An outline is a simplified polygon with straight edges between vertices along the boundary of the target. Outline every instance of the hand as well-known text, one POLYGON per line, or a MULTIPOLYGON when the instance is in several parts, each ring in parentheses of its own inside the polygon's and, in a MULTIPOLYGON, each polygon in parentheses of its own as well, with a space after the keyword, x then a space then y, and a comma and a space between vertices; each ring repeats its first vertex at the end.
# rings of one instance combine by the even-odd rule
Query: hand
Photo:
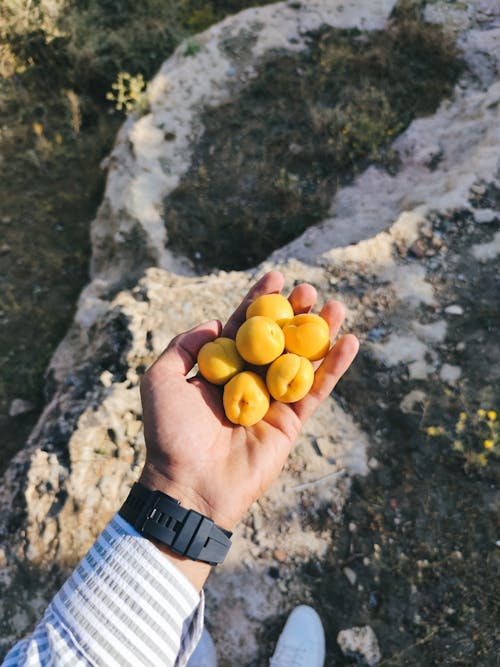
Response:
MULTIPOLYGON (((232 530, 252 503, 265 492, 280 472, 303 423, 329 394, 353 361, 358 349, 358 340, 351 334, 344 335, 335 344, 316 370, 314 383, 308 395, 294 404, 272 402, 264 420, 249 428, 230 423, 225 416, 222 404, 222 388, 209 383, 200 376, 185 378, 196 362, 198 352, 202 345, 221 335, 233 338, 244 319, 247 307, 255 298, 263 294, 280 292, 284 283, 283 274, 273 270, 256 283, 222 329, 221 323, 215 320, 200 325, 174 338, 162 354, 146 373, 141 384, 141 392, 146 449, 146 461, 140 480, 148 488, 160 490, 180 500, 182 506, 197 510, 213 519, 221 527, 232 530)), ((309 312, 316 301, 316 291, 310 284, 301 284, 294 288, 289 298, 295 314, 309 312)), ((344 306, 337 301, 327 301, 319 314, 329 323, 332 339, 336 337, 345 316, 344 306)))

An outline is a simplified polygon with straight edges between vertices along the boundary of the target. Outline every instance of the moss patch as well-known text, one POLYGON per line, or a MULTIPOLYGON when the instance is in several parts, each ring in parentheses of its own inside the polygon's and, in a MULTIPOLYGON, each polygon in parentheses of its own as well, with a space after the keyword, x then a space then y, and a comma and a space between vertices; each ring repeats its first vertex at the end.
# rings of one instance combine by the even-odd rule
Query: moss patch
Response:
POLYGON ((264 259, 272 250, 288 242, 325 216, 336 188, 372 162, 389 169, 396 169, 396 159, 389 147, 393 139, 417 116, 434 112, 443 97, 450 94, 461 68, 453 42, 438 26, 423 23, 413 10, 399 13, 388 30, 366 33, 355 30, 328 30, 310 37, 310 50, 304 54, 276 54, 261 65, 258 76, 233 103, 205 113, 203 120, 205 131, 187 175, 165 202, 165 220, 172 250, 189 255, 200 268, 240 269, 249 267, 264 259))

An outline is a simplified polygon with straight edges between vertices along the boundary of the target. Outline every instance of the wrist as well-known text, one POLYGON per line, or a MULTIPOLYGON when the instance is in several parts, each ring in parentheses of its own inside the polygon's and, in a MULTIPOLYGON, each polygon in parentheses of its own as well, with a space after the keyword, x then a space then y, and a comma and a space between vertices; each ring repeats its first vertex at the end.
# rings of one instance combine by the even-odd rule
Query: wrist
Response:
POLYGON ((162 485, 163 489, 158 489, 159 484, 152 483, 151 478, 144 474, 131 491, 120 511, 120 515, 132 525, 144 538, 148 540, 186 576, 197 590, 201 590, 211 570, 211 566, 223 561, 231 544, 230 538, 231 533, 221 528, 209 517, 200 512, 199 504, 195 508, 191 502, 189 507, 183 506, 174 495, 177 488, 174 484, 162 485))
POLYGON ((216 524, 226 531, 234 531, 236 521, 231 517, 219 510, 191 485, 187 485, 176 479, 170 477, 162 471, 157 468, 153 463, 146 461, 138 482, 149 490, 157 490, 177 499, 183 508, 194 510, 211 519, 216 524))

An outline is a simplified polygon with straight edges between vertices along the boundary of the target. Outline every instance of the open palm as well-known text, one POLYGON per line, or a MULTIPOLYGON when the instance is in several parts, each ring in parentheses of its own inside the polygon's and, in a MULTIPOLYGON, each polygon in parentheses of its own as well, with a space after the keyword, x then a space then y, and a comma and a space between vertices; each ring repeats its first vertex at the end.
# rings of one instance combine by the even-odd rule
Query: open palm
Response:
MULTIPOLYGON (((272 271, 256 283, 222 329, 221 323, 214 320, 198 326, 174 338, 164 352, 145 374, 141 387, 146 448, 146 462, 140 481, 149 488, 158 489, 179 499, 183 506, 194 509, 210 517, 221 526, 231 530, 251 504, 264 493, 280 472, 303 423, 330 393, 338 380, 349 367, 357 352, 358 340, 349 334, 340 338, 316 370, 313 387, 305 398, 293 404, 273 402, 264 419, 252 427, 243 427, 230 423, 225 416, 222 404, 222 389, 209 383, 199 376, 186 378, 195 364, 198 352, 203 344, 221 335, 233 338, 244 319, 248 305, 260 295, 280 292, 285 281, 281 273, 272 271)), ((316 300, 316 291, 310 284, 302 284, 293 289, 289 299, 296 314, 310 311, 316 300)), ((332 339, 336 337, 344 318, 344 308, 339 302, 328 301, 319 314, 329 323, 332 339)))

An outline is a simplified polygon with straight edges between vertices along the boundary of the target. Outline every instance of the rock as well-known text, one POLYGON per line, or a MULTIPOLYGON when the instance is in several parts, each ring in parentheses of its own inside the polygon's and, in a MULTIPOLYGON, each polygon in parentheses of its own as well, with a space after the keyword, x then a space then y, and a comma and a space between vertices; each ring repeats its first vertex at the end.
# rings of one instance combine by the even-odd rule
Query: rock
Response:
POLYGON ((473 214, 475 222, 479 224, 485 224, 493 222, 499 219, 500 213, 491 209, 480 209, 476 210, 473 210, 473 214))
POLYGON ((277 561, 283 563, 287 561, 287 556, 286 552, 281 549, 278 548, 273 551, 273 558, 277 561))
POLYGON ((100 379, 101 384, 105 387, 109 387, 112 385, 113 381, 113 375, 110 371, 106 370, 101 373, 99 380, 100 379))
POLYGON ((451 315, 463 315, 464 311, 462 307, 460 305, 456 304, 452 304, 452 305, 447 306, 444 310, 445 313, 451 315))
POLYGON ((17 398, 12 400, 9 409, 9 416, 13 417, 30 412, 34 410, 35 406, 32 402, 21 398, 17 398))
POLYGON ((414 412, 416 406, 422 406, 424 402, 426 397, 426 393, 421 390, 415 389, 408 393, 403 399, 400 404, 401 411, 407 414, 414 412))
POLYGON ((368 462, 368 465, 369 469, 374 471, 380 469, 381 465, 379 461, 374 457, 371 457, 368 462))
POLYGON ((441 368, 440 373, 440 378, 445 382, 452 385, 459 380, 462 374, 462 371, 460 367, 445 363, 441 368))
POLYGON ((476 183, 471 186, 471 193, 472 193, 477 196, 483 196, 486 192, 486 187, 484 184, 480 183, 476 183))
POLYGON ((500 231, 496 233, 492 241, 475 245, 472 247, 471 251, 474 257, 478 260, 482 262, 486 262, 495 259, 500 253, 500 231))
POLYGON ((347 567, 344 567, 342 571, 345 576, 351 585, 353 586, 355 585, 357 580, 357 576, 355 572, 350 568, 346 566, 347 567))
POLYGON ((422 239, 417 239, 409 248, 408 252, 415 257, 421 259, 426 255, 426 245, 422 239))
POLYGON ((370 667, 378 663, 381 659, 381 654, 375 633, 370 626, 361 626, 340 631, 337 636, 337 641, 343 653, 346 657, 353 657, 361 660, 370 667))

